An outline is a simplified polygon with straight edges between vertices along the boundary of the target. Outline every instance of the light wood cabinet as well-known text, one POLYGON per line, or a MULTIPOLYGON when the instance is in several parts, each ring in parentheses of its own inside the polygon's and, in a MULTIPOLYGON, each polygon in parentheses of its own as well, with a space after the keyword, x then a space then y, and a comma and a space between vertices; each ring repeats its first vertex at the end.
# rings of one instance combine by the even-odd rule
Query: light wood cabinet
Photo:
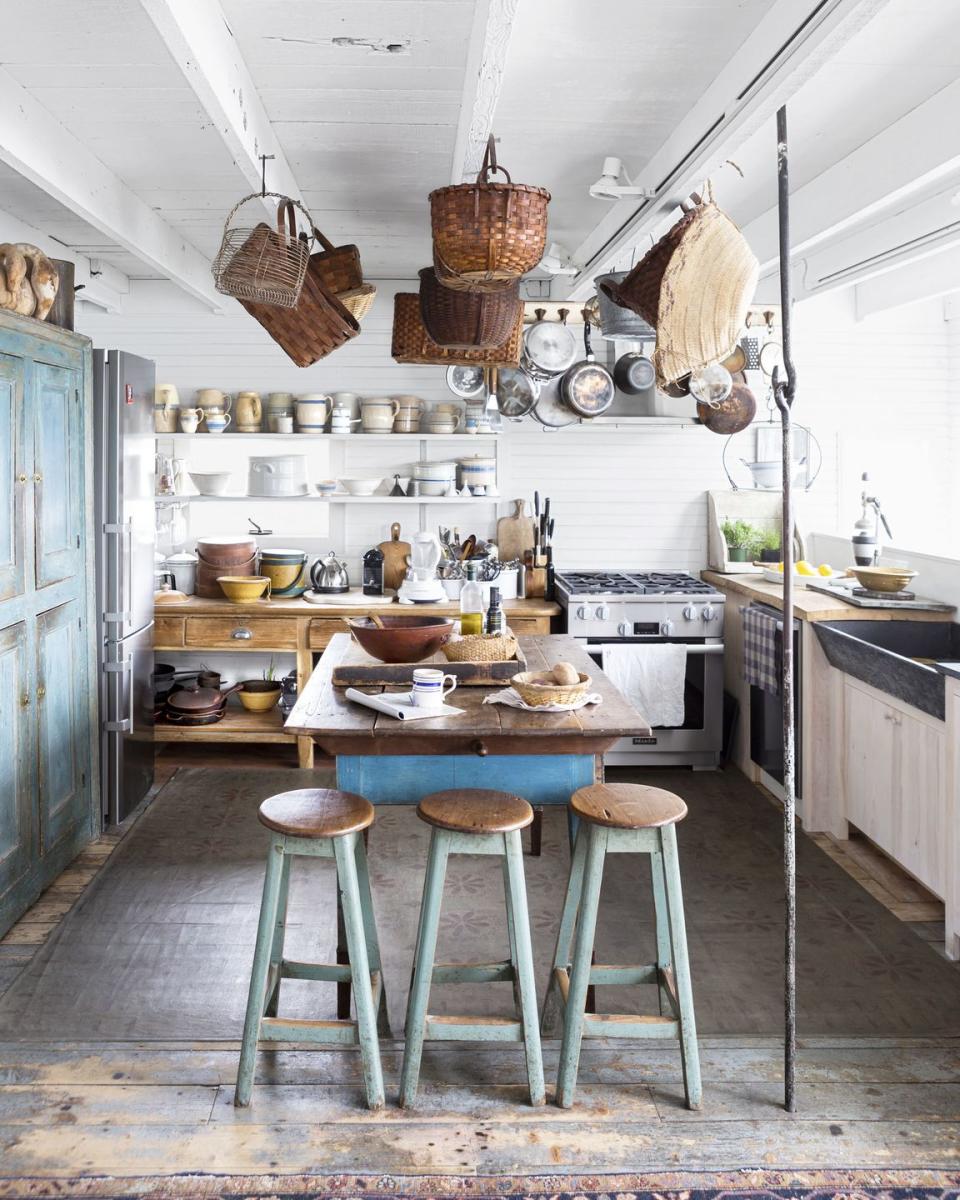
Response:
POLYGON ((945 740, 943 723, 847 677, 844 685, 845 737, 844 787, 847 819, 934 893, 943 898, 946 884, 945 841, 947 832, 943 802, 945 740))

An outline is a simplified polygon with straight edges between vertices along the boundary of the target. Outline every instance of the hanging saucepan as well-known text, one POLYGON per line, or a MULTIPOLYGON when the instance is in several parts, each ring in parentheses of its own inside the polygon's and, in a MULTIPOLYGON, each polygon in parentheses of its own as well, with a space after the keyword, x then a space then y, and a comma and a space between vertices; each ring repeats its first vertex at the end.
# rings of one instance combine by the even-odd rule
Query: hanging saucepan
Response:
POLYGON ((713 432, 725 435, 732 435, 746 428, 753 420, 756 414, 756 399, 746 384, 735 379, 731 391, 725 399, 714 405, 701 402, 697 402, 697 414, 702 424, 713 432))
POLYGON ((560 382, 560 394, 563 401, 579 416, 587 418, 595 417, 606 411, 612 403, 616 392, 613 378, 607 368, 597 362, 592 351, 590 336, 591 326, 589 321, 585 320, 584 327, 585 358, 572 366, 565 372, 560 382))
POLYGON ((577 339, 566 323, 567 310, 560 310, 561 321, 544 320, 546 311, 538 308, 535 312, 537 320, 525 330, 521 365, 528 374, 542 382, 561 374, 574 363, 577 353, 577 339))
POLYGON ((579 422, 582 418, 570 409, 560 396, 561 375, 542 382, 539 395, 533 409, 532 414, 539 423, 548 428, 561 428, 579 422))
POLYGON ((642 345, 641 350, 630 352, 621 356, 615 364, 613 376, 617 389, 626 395, 639 395, 655 385, 655 370, 652 360, 647 356, 642 345))
POLYGON ((530 413, 540 393, 541 384, 521 367, 504 367, 499 369, 496 396, 498 407, 501 415, 509 419, 518 420, 530 413))

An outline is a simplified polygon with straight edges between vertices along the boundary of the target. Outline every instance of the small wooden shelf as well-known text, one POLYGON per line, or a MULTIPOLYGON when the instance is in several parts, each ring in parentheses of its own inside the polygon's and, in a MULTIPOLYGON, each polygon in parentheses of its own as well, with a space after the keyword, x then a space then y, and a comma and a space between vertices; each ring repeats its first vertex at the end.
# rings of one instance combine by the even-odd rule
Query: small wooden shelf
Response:
POLYGON ((248 712, 238 704, 228 703, 223 719, 215 724, 200 726, 182 726, 159 721, 155 724, 154 739, 156 743, 185 742, 238 742, 278 744, 294 744, 296 739, 294 735, 286 734, 283 730, 283 715, 278 706, 265 713, 248 712))

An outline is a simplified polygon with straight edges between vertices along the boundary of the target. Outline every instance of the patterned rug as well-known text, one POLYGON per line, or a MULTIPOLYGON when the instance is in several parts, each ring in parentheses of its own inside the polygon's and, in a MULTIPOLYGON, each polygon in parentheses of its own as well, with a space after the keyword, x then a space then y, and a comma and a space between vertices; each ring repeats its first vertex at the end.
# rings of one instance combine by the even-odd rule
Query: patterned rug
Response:
POLYGON ((277 1200, 457 1200, 670 1200, 822 1200, 953 1200, 960 1196, 960 1174, 931 1171, 825 1171, 809 1172, 747 1170, 730 1174, 666 1173, 636 1175, 448 1176, 384 1176, 342 1175, 242 1176, 193 1175, 56 1179, 0 1179, 0 1200, 41 1200, 70 1197, 80 1200, 277 1200))

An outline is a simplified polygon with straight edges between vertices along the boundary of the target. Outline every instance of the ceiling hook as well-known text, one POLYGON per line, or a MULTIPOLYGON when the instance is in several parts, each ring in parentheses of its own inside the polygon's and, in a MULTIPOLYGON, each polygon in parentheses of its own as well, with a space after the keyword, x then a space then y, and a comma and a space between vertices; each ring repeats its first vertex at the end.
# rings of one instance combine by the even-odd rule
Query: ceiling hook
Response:
POLYGON ((262 167, 262 185, 261 196, 266 197, 266 162, 275 160, 275 155, 271 154, 270 155, 262 154, 260 156, 262 167))

